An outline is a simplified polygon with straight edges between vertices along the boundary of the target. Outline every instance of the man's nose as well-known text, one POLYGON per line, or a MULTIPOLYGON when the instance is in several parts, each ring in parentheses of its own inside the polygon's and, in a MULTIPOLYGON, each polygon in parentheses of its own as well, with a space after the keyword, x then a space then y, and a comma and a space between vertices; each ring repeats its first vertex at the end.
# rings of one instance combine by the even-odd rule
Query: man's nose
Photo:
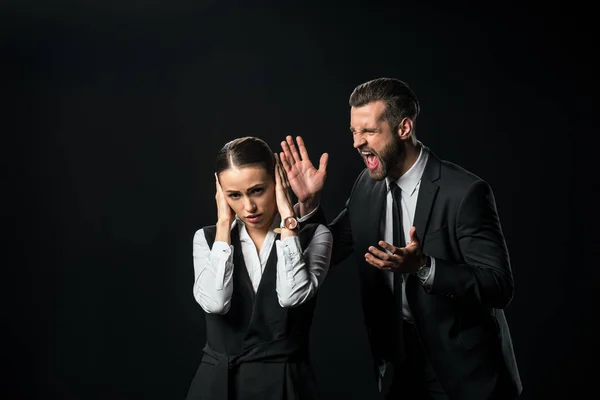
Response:
POLYGON ((358 149, 366 144, 366 141, 363 135, 361 134, 354 134, 353 139, 353 147, 356 149, 358 149))

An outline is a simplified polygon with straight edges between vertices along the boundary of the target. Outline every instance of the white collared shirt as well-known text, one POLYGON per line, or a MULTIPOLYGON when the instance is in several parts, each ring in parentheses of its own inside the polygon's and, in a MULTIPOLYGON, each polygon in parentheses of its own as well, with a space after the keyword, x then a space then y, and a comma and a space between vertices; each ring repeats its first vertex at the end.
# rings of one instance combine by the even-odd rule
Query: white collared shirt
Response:
MULTIPOLYGON (((276 287, 279 303, 282 307, 292 307, 302 304, 313 296, 325 278, 329 268, 333 238, 328 228, 323 225, 318 226, 307 248, 303 252, 298 236, 291 236, 281 240, 276 240, 276 233, 272 230, 280 225, 280 219, 278 215, 269 231, 259 252, 250 237, 242 221, 237 219, 232 223, 231 230, 239 223, 239 235, 242 253, 247 270, 255 292, 257 291, 272 248, 275 242, 277 255, 277 272, 276 287)), ((207 313, 224 314, 229 310, 233 286, 232 272, 234 267, 233 262, 234 246, 216 240, 210 249, 202 228, 195 233, 193 241, 193 255, 195 278, 193 293, 196 300, 207 313)))
MULTIPOLYGON (((389 243, 393 243, 393 197, 390 188, 390 184, 396 184, 401 188, 402 228, 404 233, 404 237, 407 242, 410 240, 409 232, 413 225, 421 179, 430 153, 421 144, 421 149, 418 158, 411 168, 402 175, 396 182, 391 182, 390 178, 386 178, 387 194, 385 223, 384 226, 384 240, 389 243)), ((409 274, 404 274, 402 289, 402 294, 403 316, 407 321, 412 321, 412 316, 405 291, 406 279, 409 274)), ((425 287, 431 287, 433 281, 435 270, 435 259, 431 256, 431 267, 430 274, 424 283, 425 287)), ((394 285, 393 272, 389 271, 383 271, 386 275, 386 282, 392 290, 395 290, 394 285)), ((407 244, 405 242, 402 247, 407 244)))

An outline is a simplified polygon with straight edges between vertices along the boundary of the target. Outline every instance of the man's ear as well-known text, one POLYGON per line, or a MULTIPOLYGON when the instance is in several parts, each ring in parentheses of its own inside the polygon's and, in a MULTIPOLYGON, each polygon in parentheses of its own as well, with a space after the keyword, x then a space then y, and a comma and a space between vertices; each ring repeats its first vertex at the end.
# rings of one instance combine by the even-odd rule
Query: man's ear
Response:
POLYGON ((398 126, 397 130, 397 134, 401 140, 406 140, 410 139, 411 134, 413 130, 413 122, 411 118, 405 117, 398 126))

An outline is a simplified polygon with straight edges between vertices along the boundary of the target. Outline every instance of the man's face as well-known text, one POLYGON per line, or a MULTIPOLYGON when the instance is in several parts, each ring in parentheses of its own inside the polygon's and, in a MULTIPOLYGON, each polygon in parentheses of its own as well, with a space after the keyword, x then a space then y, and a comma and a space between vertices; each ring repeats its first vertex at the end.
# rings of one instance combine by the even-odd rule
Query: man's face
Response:
POLYGON ((372 179, 379 181, 384 179, 394 171, 398 169, 400 162, 403 149, 400 139, 397 133, 393 132, 388 122, 382 119, 385 109, 385 103, 382 101, 375 101, 360 107, 351 107, 351 132, 353 133, 354 145, 363 159, 370 175, 372 179))

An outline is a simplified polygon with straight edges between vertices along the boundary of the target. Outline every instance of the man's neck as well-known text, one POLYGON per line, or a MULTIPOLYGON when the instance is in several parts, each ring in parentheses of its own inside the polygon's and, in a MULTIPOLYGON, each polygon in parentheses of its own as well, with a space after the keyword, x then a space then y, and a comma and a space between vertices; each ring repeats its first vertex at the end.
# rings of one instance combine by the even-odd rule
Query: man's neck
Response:
POLYGON ((405 143, 404 152, 398 165, 394 173, 390 174, 390 179, 394 181, 398 179, 408 171, 416 162, 419 156, 421 149, 421 145, 422 144, 418 143, 414 145, 409 142, 405 143))

